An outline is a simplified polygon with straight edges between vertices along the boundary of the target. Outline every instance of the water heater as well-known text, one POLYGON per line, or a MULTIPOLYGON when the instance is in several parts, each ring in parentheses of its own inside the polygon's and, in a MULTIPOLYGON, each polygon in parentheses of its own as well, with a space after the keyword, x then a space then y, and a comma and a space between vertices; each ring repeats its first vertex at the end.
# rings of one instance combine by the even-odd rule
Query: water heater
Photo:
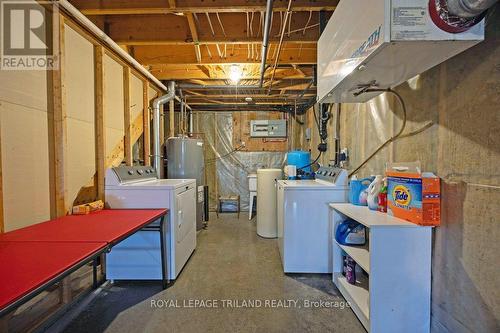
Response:
POLYGON ((204 214, 204 205, 206 204, 204 198, 204 163, 203 140, 183 136, 181 137, 172 137, 168 139, 166 145, 167 167, 167 178, 174 179, 196 179, 197 191, 197 231, 203 227, 203 221, 206 220, 204 214))

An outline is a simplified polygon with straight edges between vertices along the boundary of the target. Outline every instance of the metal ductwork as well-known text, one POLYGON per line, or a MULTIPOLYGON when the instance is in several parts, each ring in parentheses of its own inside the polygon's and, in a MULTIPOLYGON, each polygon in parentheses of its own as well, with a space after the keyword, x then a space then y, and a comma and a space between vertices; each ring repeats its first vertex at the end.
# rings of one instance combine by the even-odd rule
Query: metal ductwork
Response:
POLYGON ((266 9, 266 15, 265 20, 263 37, 261 62, 260 75, 260 80, 259 87, 263 86, 264 77, 266 68, 266 64, 269 40, 271 21, 273 13, 273 0, 267 0, 266 9))
POLYGON ((483 20, 487 9, 494 5, 499 0, 429 0, 429 13, 434 24, 444 31, 451 33, 461 33, 470 29, 483 20))
POLYGON ((160 126, 160 106, 165 104, 169 102, 175 98, 175 82, 173 81, 168 82, 168 87, 167 94, 161 96, 157 98, 153 101, 153 165, 155 168, 158 178, 161 178, 162 174, 162 160, 161 149, 160 126))
POLYGON ((480 15, 486 10, 494 5, 498 0, 447 0, 448 9, 450 13, 460 17, 467 18, 472 18, 480 15))

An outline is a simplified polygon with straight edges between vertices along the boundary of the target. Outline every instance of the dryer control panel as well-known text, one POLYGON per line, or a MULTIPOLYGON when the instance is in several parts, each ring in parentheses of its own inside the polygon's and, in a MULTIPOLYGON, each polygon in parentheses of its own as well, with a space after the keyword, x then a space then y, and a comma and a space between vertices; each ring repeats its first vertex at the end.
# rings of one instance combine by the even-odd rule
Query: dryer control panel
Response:
POLYGON ((341 168, 328 166, 321 166, 315 174, 316 179, 321 179, 319 180, 327 181, 339 186, 347 186, 347 182, 348 176, 347 170, 341 168))

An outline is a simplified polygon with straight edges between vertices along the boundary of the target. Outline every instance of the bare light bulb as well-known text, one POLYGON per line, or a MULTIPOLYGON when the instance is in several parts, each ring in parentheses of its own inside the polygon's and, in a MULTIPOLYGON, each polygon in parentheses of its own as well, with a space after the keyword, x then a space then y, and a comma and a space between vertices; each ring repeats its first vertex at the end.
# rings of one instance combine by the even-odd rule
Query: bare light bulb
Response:
POLYGON ((237 65, 231 65, 230 70, 230 72, 229 76, 231 81, 236 84, 241 80, 242 76, 242 72, 241 68, 237 65))

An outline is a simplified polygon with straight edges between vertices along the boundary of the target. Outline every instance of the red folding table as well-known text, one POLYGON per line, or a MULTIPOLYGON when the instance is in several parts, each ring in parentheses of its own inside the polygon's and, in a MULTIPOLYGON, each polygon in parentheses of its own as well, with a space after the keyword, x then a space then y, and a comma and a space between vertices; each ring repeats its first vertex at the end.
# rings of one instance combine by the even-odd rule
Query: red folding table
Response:
POLYGON ((85 215, 79 215, 67 216, 37 224, 0 235, 0 316, 9 312, 89 262, 93 261, 93 271, 94 287, 97 287, 97 258, 102 254, 108 251, 115 245, 140 230, 145 229, 160 232, 160 242, 162 273, 162 285, 165 289, 168 284, 168 270, 165 239, 164 235, 167 228, 168 219, 166 219, 167 209, 138 210, 104 210, 85 215), (153 223, 159 219, 159 224, 153 223))

